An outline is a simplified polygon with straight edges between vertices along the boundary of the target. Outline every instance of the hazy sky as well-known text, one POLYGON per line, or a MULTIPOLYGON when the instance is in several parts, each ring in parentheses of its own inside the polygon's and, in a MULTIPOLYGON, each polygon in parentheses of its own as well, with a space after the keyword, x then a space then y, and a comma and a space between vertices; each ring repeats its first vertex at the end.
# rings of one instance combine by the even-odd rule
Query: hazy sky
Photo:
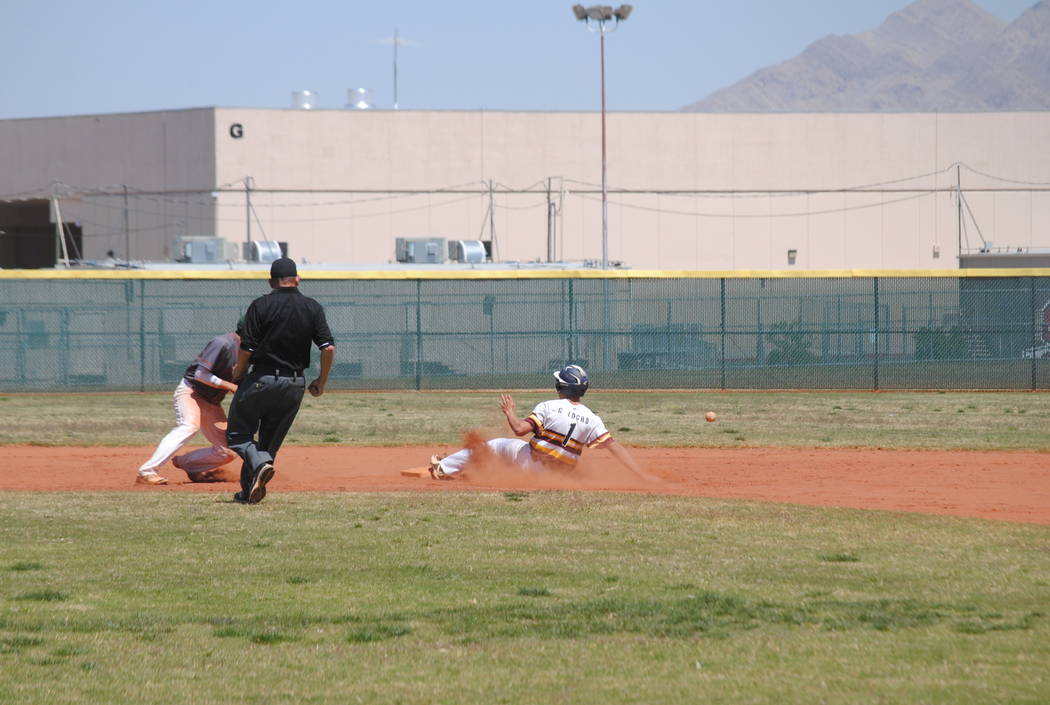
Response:
MULTIPOLYGON (((295 90, 316 90, 321 108, 343 108, 349 88, 370 88, 376 108, 387 109, 393 105, 393 52, 390 40, 396 27, 404 43, 398 50, 398 94, 400 109, 594 110, 600 106, 599 39, 574 18, 569 0, 533 0, 528 2, 387 0, 304 0, 298 3, 263 0, 167 0, 0 0, 0 76, 0 118, 159 110, 209 106, 286 108, 295 90)), ((910 0, 727 0, 638 0, 628 21, 606 39, 608 109, 648 111, 676 110, 761 68, 791 58, 816 39, 831 34, 853 34, 877 27, 889 14, 908 5, 910 0)), ((978 4, 1004 20, 1012 21, 1037 0, 976 0, 978 4)))

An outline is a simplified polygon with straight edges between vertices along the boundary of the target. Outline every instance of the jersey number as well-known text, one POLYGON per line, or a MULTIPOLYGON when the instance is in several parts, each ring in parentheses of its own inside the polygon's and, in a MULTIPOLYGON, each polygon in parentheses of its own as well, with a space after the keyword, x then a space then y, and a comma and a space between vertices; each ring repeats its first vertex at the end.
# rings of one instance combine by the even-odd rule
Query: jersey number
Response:
POLYGON ((568 444, 577 425, 577 423, 572 423, 570 426, 568 431, 565 435, 562 443, 563 447, 567 447, 568 444))

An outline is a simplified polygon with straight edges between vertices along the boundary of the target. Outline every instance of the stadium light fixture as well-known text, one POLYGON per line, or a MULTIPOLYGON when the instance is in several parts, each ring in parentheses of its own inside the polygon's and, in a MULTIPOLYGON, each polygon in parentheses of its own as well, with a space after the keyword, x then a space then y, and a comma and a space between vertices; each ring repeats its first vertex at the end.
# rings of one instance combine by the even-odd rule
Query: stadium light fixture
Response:
POLYGON ((605 33, 616 29, 621 21, 625 21, 631 13, 633 6, 624 4, 614 10, 611 6, 598 5, 587 7, 577 4, 572 7, 576 20, 585 22, 589 31, 594 31, 600 34, 601 94, 601 106, 602 200, 602 270, 609 267, 608 244, 607 151, 606 146, 606 102, 605 79, 605 33))

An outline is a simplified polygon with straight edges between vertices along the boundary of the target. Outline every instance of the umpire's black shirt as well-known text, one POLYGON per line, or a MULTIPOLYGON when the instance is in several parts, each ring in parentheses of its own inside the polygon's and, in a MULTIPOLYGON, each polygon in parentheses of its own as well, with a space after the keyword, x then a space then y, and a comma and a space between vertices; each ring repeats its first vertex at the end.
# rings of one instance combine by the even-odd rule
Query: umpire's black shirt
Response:
POLYGON ((266 371, 278 370, 285 373, 292 371, 300 373, 310 366, 310 348, 311 342, 323 349, 334 344, 322 306, 315 300, 300 293, 298 287, 280 287, 254 300, 247 310, 240 347, 252 353, 250 361, 254 369, 266 371))

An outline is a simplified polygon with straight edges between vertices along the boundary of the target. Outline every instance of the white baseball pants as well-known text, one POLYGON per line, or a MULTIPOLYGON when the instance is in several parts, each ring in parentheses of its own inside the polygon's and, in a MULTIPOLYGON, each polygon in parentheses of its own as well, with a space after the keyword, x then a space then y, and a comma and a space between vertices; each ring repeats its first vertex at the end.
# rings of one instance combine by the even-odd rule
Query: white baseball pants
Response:
MULTIPOLYGON (((504 461, 528 470, 542 470, 543 466, 532 459, 532 452, 528 442, 519 439, 497 438, 485 442, 491 453, 504 461)), ((448 475, 453 475, 463 470, 470 460, 473 452, 469 449, 463 449, 442 459, 439 464, 442 470, 448 475)))
POLYGON ((183 378, 174 390, 174 403, 176 426, 161 440, 154 453, 138 470, 139 475, 153 474, 200 430, 212 446, 178 456, 179 467, 189 473, 201 472, 217 468, 237 458, 237 454, 226 446, 226 415, 221 405, 208 402, 195 393, 192 387, 183 378))

